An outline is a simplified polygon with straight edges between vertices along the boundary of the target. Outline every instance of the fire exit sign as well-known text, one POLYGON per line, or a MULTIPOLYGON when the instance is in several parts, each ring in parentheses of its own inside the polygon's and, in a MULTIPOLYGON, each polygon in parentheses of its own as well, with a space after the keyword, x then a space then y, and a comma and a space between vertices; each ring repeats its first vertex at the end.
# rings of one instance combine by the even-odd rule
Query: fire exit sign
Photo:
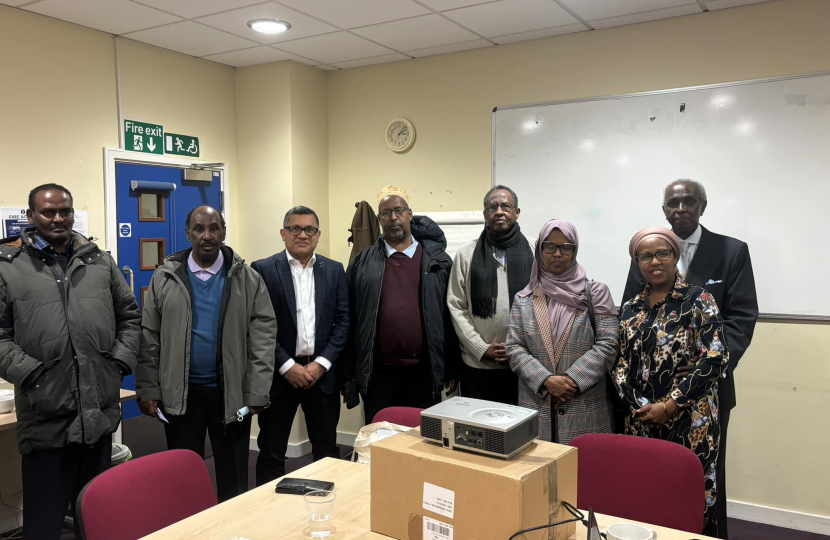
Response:
POLYGON ((130 120, 124 120, 124 148, 131 151, 155 154, 164 154, 164 148, 163 144, 164 132, 162 125, 152 124, 130 120))

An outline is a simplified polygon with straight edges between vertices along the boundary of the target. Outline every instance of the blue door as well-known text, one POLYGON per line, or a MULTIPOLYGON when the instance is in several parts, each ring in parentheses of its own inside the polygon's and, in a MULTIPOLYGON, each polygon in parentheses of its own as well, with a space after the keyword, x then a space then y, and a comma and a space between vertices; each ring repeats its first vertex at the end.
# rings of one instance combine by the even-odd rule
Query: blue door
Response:
MULTIPOLYGON (((190 247, 185 232, 185 219, 190 210, 202 205, 209 205, 220 210, 222 197, 220 172, 212 172, 212 181, 189 181, 184 179, 184 169, 175 167, 116 163, 116 187, 118 234, 118 263, 128 283, 132 285, 139 307, 143 309, 143 294, 147 289, 156 266, 162 263, 166 256, 190 247)), ((127 402, 123 409, 124 420, 141 415, 135 402, 127 402)), ((134 374, 124 379, 123 388, 135 389, 134 374)))

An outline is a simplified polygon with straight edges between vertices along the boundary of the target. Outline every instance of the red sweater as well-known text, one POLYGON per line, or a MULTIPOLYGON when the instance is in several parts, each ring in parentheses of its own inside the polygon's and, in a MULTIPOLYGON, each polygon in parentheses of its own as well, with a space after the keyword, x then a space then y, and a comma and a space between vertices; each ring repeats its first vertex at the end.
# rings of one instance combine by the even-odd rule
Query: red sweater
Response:
POLYGON ((423 252, 419 242, 414 255, 411 259, 398 251, 386 260, 377 318, 376 347, 375 359, 383 364, 401 366, 417 366, 427 353, 425 325, 423 321, 422 298, 420 286, 421 264, 423 252))

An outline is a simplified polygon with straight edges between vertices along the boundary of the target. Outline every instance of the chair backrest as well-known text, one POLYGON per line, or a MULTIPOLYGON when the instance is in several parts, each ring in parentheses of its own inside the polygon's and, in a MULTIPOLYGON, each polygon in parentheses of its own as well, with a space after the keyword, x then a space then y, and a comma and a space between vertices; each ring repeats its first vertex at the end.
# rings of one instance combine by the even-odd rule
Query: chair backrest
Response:
POLYGON ((89 482, 80 493, 76 505, 76 516, 79 522, 85 540, 136 540, 217 504, 217 500, 207 468, 198 454, 188 450, 170 450, 135 459, 114 467, 102 473, 89 482))
POLYGON ((569 444, 578 448, 578 508, 585 509, 591 506, 597 512, 617 517, 644 522, 697 534, 702 532, 705 503, 704 499, 705 483, 702 464, 693 452, 682 445, 662 440, 625 435, 592 434, 575 437, 569 444))
POLYGON ((374 417, 373 423, 384 421, 409 427, 416 427, 420 426, 420 412, 424 409, 405 407, 391 407, 380 410, 374 417))

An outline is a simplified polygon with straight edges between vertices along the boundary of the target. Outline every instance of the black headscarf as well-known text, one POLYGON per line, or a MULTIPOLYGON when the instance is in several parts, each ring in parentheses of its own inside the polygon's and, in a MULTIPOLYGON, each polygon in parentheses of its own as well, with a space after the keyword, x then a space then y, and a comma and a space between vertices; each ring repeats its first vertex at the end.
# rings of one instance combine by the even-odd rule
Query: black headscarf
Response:
POLYGON ((521 233, 520 225, 516 223, 509 231, 500 235, 485 227, 474 248, 471 263, 471 280, 472 314, 476 317, 484 319, 490 318, 495 314, 498 292, 497 262, 494 257, 492 248, 503 249, 506 253, 505 262, 508 280, 509 304, 512 308, 513 297, 529 283, 534 257, 529 243, 521 233))

